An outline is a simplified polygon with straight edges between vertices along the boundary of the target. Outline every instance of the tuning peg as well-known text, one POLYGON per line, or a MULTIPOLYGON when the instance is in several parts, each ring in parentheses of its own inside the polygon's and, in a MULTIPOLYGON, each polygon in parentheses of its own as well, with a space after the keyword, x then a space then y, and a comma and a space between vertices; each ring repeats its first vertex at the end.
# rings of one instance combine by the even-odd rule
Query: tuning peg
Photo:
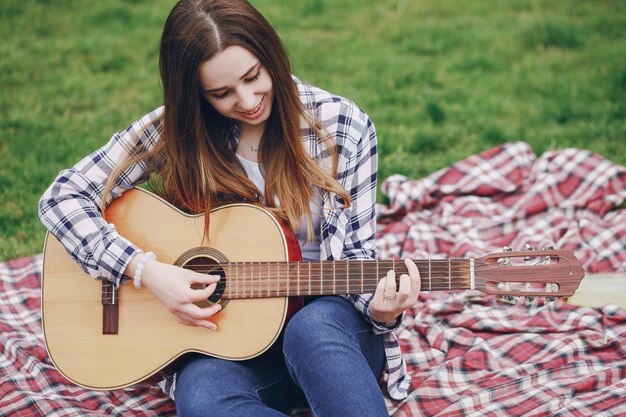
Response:
POLYGON ((556 301, 557 297, 551 296, 546 296, 545 299, 547 302, 552 302, 556 301))
MULTIPOLYGON (((526 243, 523 250, 526 251, 534 251, 534 247, 527 243, 526 243)), ((524 261, 526 264, 530 263, 531 259, 531 257, 529 256, 524 256, 524 261)))
MULTIPOLYGON (((511 262, 509 258, 507 257, 502 258, 502 260, 503 266, 507 266, 511 265, 511 262)), ((512 248, 507 246, 503 246, 502 248, 502 252, 512 252, 512 248)))
MULTIPOLYGON (((547 255, 548 256, 544 256, 544 260, 543 263, 546 264, 550 264, 552 261, 551 256, 547 255)), ((549 251, 553 250, 556 248, 552 245, 549 245, 545 247, 544 250, 549 251)))
POLYGON ((517 304, 517 301, 514 296, 509 295, 506 295, 498 297, 500 301, 510 304, 517 304))
POLYGON ((535 297, 533 296, 524 296, 526 305, 528 305, 532 304, 532 303, 535 299, 535 297))

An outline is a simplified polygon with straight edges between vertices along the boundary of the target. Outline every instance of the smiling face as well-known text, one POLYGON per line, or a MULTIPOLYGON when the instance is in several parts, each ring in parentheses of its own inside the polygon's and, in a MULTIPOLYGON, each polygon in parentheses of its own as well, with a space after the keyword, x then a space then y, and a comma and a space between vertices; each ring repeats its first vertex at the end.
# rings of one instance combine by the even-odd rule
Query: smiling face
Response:
POLYGON ((241 128, 248 126, 260 127, 264 125, 271 113, 274 94, 272 80, 270 74, 257 57, 245 48, 237 45, 228 47, 214 55, 211 59, 200 65, 198 72, 201 90, 203 95, 218 113, 238 122, 241 128))

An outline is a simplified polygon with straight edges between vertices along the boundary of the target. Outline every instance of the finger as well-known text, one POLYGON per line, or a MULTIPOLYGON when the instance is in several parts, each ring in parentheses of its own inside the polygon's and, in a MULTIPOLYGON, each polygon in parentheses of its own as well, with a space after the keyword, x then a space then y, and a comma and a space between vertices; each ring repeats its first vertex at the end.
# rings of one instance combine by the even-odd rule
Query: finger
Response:
POLYGON ((386 277, 381 279, 378 283, 373 297, 369 304, 369 311, 370 317, 375 320, 382 323, 388 321, 387 319, 390 315, 390 305, 389 301, 384 298, 385 291, 387 279, 386 277))
POLYGON ((206 328, 210 330, 215 331, 217 330, 217 325, 207 319, 200 319, 196 320, 189 321, 189 325, 206 328))
POLYGON ((419 277, 420 275, 419 271, 414 261, 409 258, 406 258, 404 262, 406 267, 408 271, 408 275, 412 277, 416 276, 419 277))
POLYGON ((221 277, 220 275, 214 274, 198 273, 194 271, 189 271, 192 273, 187 275, 190 283, 209 284, 216 283, 220 281, 221 277))
POLYGON ((389 301, 393 300, 396 296, 396 275, 395 271, 391 270, 387 272, 385 287, 384 290, 384 299, 389 301))
POLYGON ((181 324, 191 326, 196 326, 206 328, 212 330, 216 330, 217 328, 216 324, 212 322, 207 319, 198 319, 181 312, 181 313, 175 315, 176 321, 181 324))
POLYGON ((384 299, 384 294, 386 282, 386 278, 382 278, 378 283, 372 300, 370 303, 375 302, 375 304, 380 305, 383 303, 384 299))
POLYGON ((199 289, 191 289, 190 300, 191 302, 202 301, 208 299, 214 293, 216 288, 217 288, 217 284, 214 283, 209 285, 205 288, 199 289))
POLYGON ((421 288, 421 277, 418 269, 416 265, 412 259, 405 259, 405 264, 408 270, 411 281, 411 296, 410 296, 412 303, 417 302, 421 288))
POLYGON ((189 304, 184 308, 183 314, 187 316, 192 321, 205 321, 213 316, 219 312, 222 308, 221 304, 216 303, 209 307, 202 308, 194 304, 189 304))
POLYGON ((401 274, 399 281, 399 288, 396 296, 399 303, 403 305, 407 303, 411 296, 411 289, 412 291, 411 284, 412 284, 410 276, 406 274, 401 274))

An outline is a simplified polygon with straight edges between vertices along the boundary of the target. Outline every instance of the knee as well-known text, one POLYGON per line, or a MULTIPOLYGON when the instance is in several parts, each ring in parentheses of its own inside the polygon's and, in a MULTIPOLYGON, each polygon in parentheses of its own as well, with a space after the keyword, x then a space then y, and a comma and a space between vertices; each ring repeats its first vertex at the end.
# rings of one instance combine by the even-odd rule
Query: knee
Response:
POLYGON ((345 315, 344 308, 353 309, 353 307, 345 300, 338 297, 327 297, 328 299, 313 302, 302 309, 292 317, 285 328, 283 345, 285 353, 292 351, 305 351, 313 349, 317 346, 328 346, 329 342, 341 340, 343 335, 349 335, 349 331, 344 326, 345 315))
POLYGON ((228 368, 219 365, 220 360, 202 357, 199 359, 191 361, 178 373, 176 385, 175 402, 178 417, 210 416, 235 416, 239 414, 233 414, 232 405, 240 401, 239 395, 244 395, 236 390, 228 389, 235 384, 227 380, 220 384, 219 379, 220 371, 224 371, 228 368))
POLYGON ((179 417, 231 417, 238 417, 241 415, 237 410, 235 405, 244 403, 247 399, 237 395, 230 397, 213 393, 201 386, 195 387, 185 387, 184 392, 177 390, 175 402, 177 415, 179 417))
POLYGON ((206 391, 202 386, 185 386, 183 389, 177 388, 176 397, 175 399, 176 411, 178 417, 211 416, 218 416, 220 413, 214 399, 211 394, 206 391))

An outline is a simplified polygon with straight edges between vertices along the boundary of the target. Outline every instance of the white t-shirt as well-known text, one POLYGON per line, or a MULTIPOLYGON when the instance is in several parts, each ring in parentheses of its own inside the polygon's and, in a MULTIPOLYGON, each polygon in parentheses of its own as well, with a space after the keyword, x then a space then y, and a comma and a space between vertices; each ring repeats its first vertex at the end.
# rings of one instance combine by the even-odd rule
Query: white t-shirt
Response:
MULTIPOLYGON (((306 239, 307 235, 306 222, 303 218, 299 226, 294 232, 298 239, 302 254, 303 260, 308 260, 313 261, 320 260, 320 247, 321 241, 320 234, 320 230, 322 211, 322 199, 319 190, 316 190, 314 199, 310 203, 315 240, 307 242, 306 239)), ((243 166, 249 179, 256 185, 259 190, 263 193, 265 185, 265 180, 261 172, 260 165, 237 154, 239 160, 243 166)))

